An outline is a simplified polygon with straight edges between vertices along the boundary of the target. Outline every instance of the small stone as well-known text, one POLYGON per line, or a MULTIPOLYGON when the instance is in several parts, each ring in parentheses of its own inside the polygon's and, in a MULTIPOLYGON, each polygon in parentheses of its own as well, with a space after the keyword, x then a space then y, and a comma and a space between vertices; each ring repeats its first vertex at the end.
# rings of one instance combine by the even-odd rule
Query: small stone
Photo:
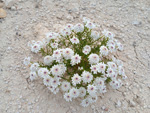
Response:
POLYGON ((16 9, 15 5, 14 7, 13 5, 11 8, 12 11, 15 11, 16 9))
POLYGON ((116 107, 121 107, 121 102, 118 100, 116 104, 116 107))
POLYGON ((136 103, 134 101, 130 100, 130 107, 135 107, 136 105, 136 103))
POLYGON ((6 2, 6 8, 11 9, 11 8, 14 4, 15 6, 16 0, 10 0, 6 2))
POLYGON ((108 111, 109 109, 107 106, 104 110, 104 111, 108 111))
POLYGON ((1 8, 0 9, 0 18, 5 18, 6 16, 7 15, 5 10, 1 8))
POLYGON ((133 21, 132 24, 136 26, 139 26, 143 23, 140 21, 133 21))
POLYGON ((4 7, 4 3, 0 2, 0 8, 3 8, 4 7))
POLYGON ((73 20, 73 17, 69 15, 66 17, 68 20, 73 20))
POLYGON ((101 107, 103 111, 106 107, 104 106, 103 106, 101 107))

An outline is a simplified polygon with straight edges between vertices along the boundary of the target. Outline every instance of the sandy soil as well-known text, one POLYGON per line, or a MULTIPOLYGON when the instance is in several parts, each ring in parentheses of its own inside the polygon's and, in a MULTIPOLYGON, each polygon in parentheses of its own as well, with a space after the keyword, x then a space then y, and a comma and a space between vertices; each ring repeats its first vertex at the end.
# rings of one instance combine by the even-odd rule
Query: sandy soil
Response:
POLYGON ((0 113, 107 113, 105 112, 114 113, 150 113, 150 0, 87 0, 4 0, 6 4, 2 7, 7 11, 7 17, 3 19, 0 19, 0 113), (29 69, 22 64, 24 57, 29 55, 35 57, 30 51, 26 43, 31 40, 38 40, 42 39, 45 32, 50 31, 56 31, 69 22, 74 24, 82 21, 82 17, 88 17, 100 25, 100 30, 107 29, 116 34, 116 38, 124 44, 126 50, 117 53, 119 58, 124 61, 125 69, 128 77, 124 86, 120 89, 115 91, 110 88, 106 94, 98 99, 96 103, 86 108, 81 107, 78 100, 69 103, 64 100, 61 93, 54 95, 48 91, 46 87, 43 85, 41 80, 37 80, 33 82, 28 81, 29 73, 29 69))

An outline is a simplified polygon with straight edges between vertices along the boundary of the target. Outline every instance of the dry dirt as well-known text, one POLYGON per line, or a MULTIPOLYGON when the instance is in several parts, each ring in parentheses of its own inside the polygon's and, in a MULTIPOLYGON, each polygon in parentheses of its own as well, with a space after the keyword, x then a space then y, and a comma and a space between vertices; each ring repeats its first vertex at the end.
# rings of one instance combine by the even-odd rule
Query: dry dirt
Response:
POLYGON ((3 7, 7 13, 7 17, 0 20, 0 113, 108 113, 150 113, 150 0, 87 0, 4 0, 5 5, 3 7), (48 91, 46 87, 43 85, 41 80, 37 80, 33 82, 28 81, 29 73, 29 69, 21 63, 25 56, 33 56, 32 59, 36 56, 32 54, 27 46, 27 42, 31 40, 38 40, 42 39, 45 32, 50 31, 58 31, 60 28, 68 23, 74 24, 82 21, 82 17, 88 17, 99 25, 101 30, 106 29, 110 30, 115 34, 117 39, 123 43, 125 50, 117 53, 119 58, 123 61, 128 78, 125 82, 124 86, 118 90, 113 91, 110 87, 108 91, 103 97, 99 97, 97 102, 86 108, 81 107, 78 100, 69 103, 64 100, 61 93, 54 95, 48 91))

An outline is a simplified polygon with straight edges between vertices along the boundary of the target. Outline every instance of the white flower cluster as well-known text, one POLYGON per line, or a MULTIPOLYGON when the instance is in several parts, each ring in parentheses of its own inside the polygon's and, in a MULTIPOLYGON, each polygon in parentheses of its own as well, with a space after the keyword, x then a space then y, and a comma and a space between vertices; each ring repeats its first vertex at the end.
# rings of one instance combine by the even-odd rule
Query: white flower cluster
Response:
POLYGON ((102 94, 107 93, 106 84, 109 84, 113 89, 117 89, 121 87, 123 83, 121 79, 126 79, 127 77, 124 70, 123 66, 123 62, 115 57, 115 52, 118 50, 123 51, 123 45, 114 38, 114 34, 109 31, 105 30, 101 33, 104 35, 99 35, 101 34, 93 29, 97 26, 87 18, 83 18, 84 24, 79 23, 75 25, 69 24, 59 33, 50 32, 46 34, 46 38, 41 41, 32 41, 27 44, 31 47, 31 51, 35 53, 41 53, 43 56, 43 63, 41 62, 36 63, 30 62, 30 56, 24 59, 24 65, 30 65, 30 76, 31 82, 38 77, 38 76, 42 78, 44 84, 51 92, 55 94, 61 90, 64 94, 63 98, 67 101, 71 101, 76 98, 80 97, 82 100, 81 105, 85 107, 94 102, 98 99, 98 95, 102 94))

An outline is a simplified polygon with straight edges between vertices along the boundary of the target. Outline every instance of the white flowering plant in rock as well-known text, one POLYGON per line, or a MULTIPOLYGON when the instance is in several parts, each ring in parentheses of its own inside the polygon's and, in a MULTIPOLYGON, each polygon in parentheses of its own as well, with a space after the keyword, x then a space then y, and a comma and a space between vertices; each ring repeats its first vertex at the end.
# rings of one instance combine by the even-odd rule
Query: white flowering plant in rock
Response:
POLYGON ((43 62, 38 61, 34 63, 30 61, 30 57, 26 57, 24 60, 24 64, 30 66, 30 76, 31 82, 38 77, 41 77, 45 86, 53 93, 55 94, 61 90, 63 92, 63 96, 66 101, 72 101, 73 99, 80 98, 81 100, 81 105, 85 107, 92 103, 96 102, 98 94, 106 93, 106 84, 110 85, 114 89, 119 89, 122 85, 122 79, 126 79, 127 77, 124 70, 123 66, 123 62, 115 57, 115 54, 117 50, 123 51, 123 45, 114 38, 114 34, 106 30, 104 30, 101 34, 93 29, 97 26, 89 20, 91 19, 83 18, 83 24, 79 23, 75 25, 69 24, 59 33, 55 33, 53 32, 47 33, 45 38, 41 41, 32 41, 28 44, 31 48, 31 52, 38 54, 42 54, 43 62))

